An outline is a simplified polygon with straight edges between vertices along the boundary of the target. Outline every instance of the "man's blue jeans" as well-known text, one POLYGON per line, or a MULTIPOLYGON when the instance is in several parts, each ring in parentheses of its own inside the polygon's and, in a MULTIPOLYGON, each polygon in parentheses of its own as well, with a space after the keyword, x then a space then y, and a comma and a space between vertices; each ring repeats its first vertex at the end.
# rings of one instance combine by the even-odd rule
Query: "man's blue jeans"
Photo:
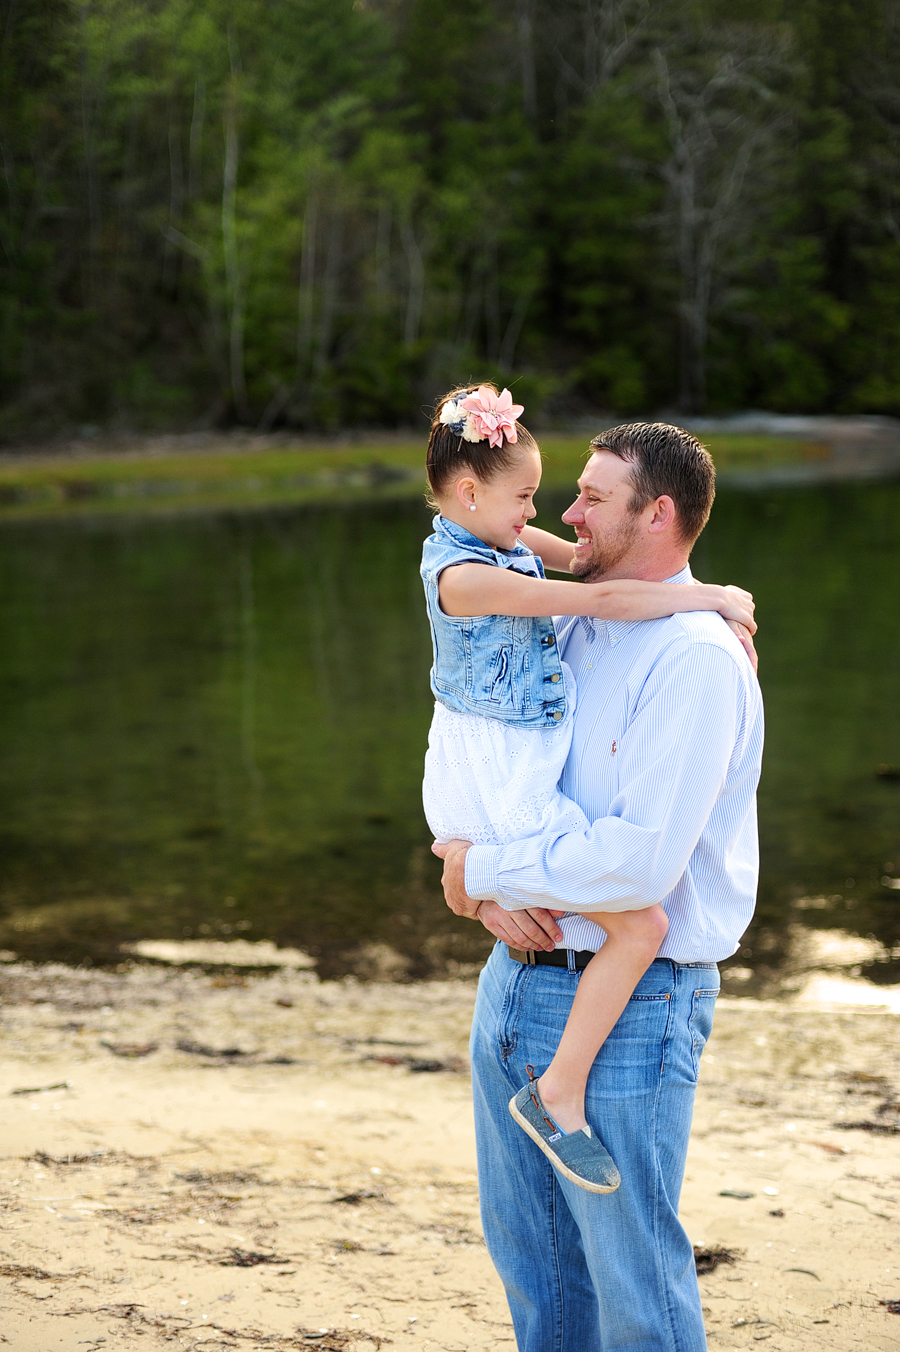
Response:
POLYGON ((471 1038, 471 1051, 482 1221, 489 1251, 507 1291, 519 1352, 702 1352, 706 1345, 692 1246, 677 1216, 700 1056, 711 1029, 719 976, 715 963, 679 964, 663 958, 652 963, 596 1060, 588 1084, 586 1114, 619 1167, 623 1183, 609 1195, 591 1194, 562 1179, 508 1113, 508 1100, 527 1080, 528 1063, 540 1074, 555 1054, 580 974, 549 966, 525 966, 512 960, 500 942, 481 975, 471 1038))

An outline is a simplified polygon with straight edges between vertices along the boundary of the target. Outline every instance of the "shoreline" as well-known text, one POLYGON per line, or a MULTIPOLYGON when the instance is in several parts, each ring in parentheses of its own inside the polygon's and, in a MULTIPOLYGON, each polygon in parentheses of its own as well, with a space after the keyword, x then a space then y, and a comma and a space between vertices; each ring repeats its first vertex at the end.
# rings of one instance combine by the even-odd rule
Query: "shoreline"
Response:
MULTIPOLYGON (((0 968, 3 1032, 0 1266, 7 1278, 2 1331, 11 1352, 43 1352, 107 1344, 214 1349, 402 1347, 463 1352, 515 1347, 505 1301, 480 1234, 466 1047, 475 982, 322 982, 306 969, 251 975, 139 966, 126 973, 16 964, 0 968)), ((699 1278, 711 1349, 730 1351, 766 1342, 782 1352, 896 1348, 900 1321, 888 1302, 900 1302, 900 1167, 897 1162, 900 1074, 897 1012, 722 997, 703 1063, 681 1212, 694 1246, 733 1255, 699 1278)))
MULTIPOLYGON (((355 502, 414 500, 425 492, 421 436, 410 430, 335 435, 262 433, 245 430, 172 434, 113 434, 0 450, 0 522, 161 520, 210 513, 268 512, 355 502)), ((750 491, 833 483, 890 481, 900 475, 900 423, 887 419, 845 418, 769 418, 685 420, 710 445, 722 489, 750 491)), ((584 456, 586 432, 546 428, 541 431, 545 489, 569 489, 577 476, 584 456)))

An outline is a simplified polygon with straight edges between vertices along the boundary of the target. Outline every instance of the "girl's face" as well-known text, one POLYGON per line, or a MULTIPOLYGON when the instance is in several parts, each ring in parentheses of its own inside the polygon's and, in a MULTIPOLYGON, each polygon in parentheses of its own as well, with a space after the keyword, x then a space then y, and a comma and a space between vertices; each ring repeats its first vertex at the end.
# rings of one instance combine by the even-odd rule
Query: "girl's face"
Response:
POLYGON ((536 514, 533 498, 541 480, 542 464, 539 453, 535 450, 519 452, 515 465, 487 482, 468 476, 460 480, 457 486, 457 495, 467 510, 463 514, 463 524, 474 535, 496 549, 509 550, 515 547, 522 529, 536 514))

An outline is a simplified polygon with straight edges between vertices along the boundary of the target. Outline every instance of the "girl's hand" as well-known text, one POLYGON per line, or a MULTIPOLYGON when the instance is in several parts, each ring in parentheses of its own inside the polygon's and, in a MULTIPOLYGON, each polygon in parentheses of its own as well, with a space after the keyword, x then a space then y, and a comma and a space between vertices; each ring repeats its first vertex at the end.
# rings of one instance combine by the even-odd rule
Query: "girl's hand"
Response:
POLYGON ((711 600, 713 606, 726 621, 742 625, 752 634, 756 632, 757 627, 754 617, 755 604, 752 594, 736 586, 722 586, 702 584, 695 581, 695 585, 703 586, 705 598, 711 600))
MULTIPOLYGON (((727 609, 717 606, 719 611, 739 640, 746 653, 754 672, 758 672, 758 654, 753 643, 752 635, 758 630, 753 615, 755 605, 752 594, 731 585, 722 587, 709 586, 708 591, 721 591, 724 595, 724 602, 727 609), (749 610, 750 619, 748 624, 744 614, 738 613, 742 608, 745 612, 749 610)), ((706 585, 699 583, 695 578, 695 585, 706 585)))
POLYGON ((759 659, 749 629, 738 622, 728 621, 729 626, 739 639, 746 653, 755 673, 758 672, 759 659))

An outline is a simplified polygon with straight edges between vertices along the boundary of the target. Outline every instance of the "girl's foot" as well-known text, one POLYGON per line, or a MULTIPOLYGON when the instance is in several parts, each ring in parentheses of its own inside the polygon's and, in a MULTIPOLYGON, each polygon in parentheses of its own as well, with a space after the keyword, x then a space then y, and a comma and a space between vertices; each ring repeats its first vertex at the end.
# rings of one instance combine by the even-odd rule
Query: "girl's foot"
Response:
POLYGON ((540 1076, 540 1099, 547 1114, 568 1134, 583 1130, 588 1125, 584 1110, 584 1095, 573 1095, 567 1092, 557 1093, 554 1083, 551 1066, 549 1071, 540 1076))
POLYGON ((529 1081, 510 1101, 509 1110, 514 1119, 539 1147, 557 1171, 581 1188, 596 1193, 610 1193, 620 1186, 620 1175, 612 1159, 589 1125, 568 1134, 546 1110, 539 1094, 538 1083, 532 1067, 528 1065, 529 1081))

